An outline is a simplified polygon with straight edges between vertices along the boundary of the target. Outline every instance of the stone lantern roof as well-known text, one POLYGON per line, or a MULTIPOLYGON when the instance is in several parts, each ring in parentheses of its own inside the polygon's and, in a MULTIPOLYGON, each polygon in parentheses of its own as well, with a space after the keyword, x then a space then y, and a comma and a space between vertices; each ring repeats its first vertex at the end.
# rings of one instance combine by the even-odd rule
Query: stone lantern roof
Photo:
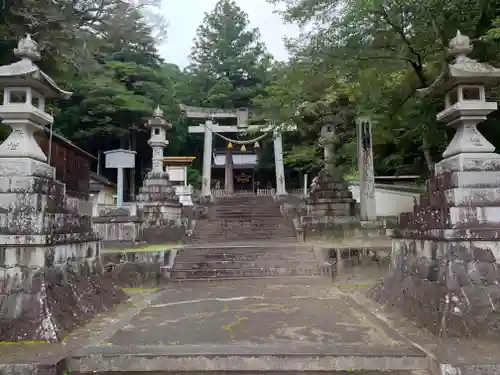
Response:
POLYGON ((451 89, 459 84, 482 84, 491 83, 500 80, 500 69, 494 67, 488 64, 479 62, 466 56, 474 49, 469 38, 458 31, 456 35, 450 42, 448 54, 452 58, 452 62, 446 65, 443 72, 440 75, 429 87, 417 90, 421 96, 436 95, 445 94, 451 89))
POLYGON ((14 63, 0 67, 0 88, 20 86, 28 86, 35 89, 47 98, 55 98, 61 96, 65 98, 71 97, 73 93, 64 90, 59 87, 52 78, 42 71, 34 62, 40 60, 41 56, 37 42, 33 40, 29 34, 18 42, 18 48, 14 49, 14 54, 21 60, 14 63))
POLYGON ((167 130, 172 128, 172 124, 164 119, 163 117, 164 113, 162 109, 158 106, 157 107, 154 111, 153 110, 152 116, 145 124, 146 128, 151 128, 158 127, 163 128, 167 130))

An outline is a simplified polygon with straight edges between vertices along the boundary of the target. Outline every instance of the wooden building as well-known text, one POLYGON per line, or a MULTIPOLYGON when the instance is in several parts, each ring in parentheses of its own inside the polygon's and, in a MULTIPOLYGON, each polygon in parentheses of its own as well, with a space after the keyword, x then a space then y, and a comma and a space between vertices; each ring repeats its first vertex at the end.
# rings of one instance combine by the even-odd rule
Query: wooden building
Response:
MULTIPOLYGON (((56 179, 66 184, 66 194, 71 197, 85 200, 89 200, 89 186, 92 162, 95 157, 77 146, 69 140, 54 131, 52 139, 51 157, 50 163, 56 170, 56 179)), ((44 131, 37 132, 35 137, 44 153, 48 158, 50 146, 50 130, 46 128, 44 131)))

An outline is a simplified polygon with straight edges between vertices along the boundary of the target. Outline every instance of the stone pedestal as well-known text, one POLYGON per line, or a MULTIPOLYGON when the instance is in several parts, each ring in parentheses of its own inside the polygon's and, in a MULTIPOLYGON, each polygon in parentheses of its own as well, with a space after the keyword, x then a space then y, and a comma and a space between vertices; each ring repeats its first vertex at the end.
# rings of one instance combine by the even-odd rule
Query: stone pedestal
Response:
POLYGON ((188 206, 189 207, 193 206, 192 196, 193 190, 191 185, 186 186, 182 185, 178 185, 174 186, 176 194, 179 198, 179 202, 184 206, 188 206))
POLYGON ((138 199, 143 211, 143 220, 144 224, 143 231, 143 239, 149 243, 164 243, 172 241, 172 230, 178 230, 181 224, 180 221, 182 210, 182 206, 169 178, 168 172, 150 172, 144 182, 143 187, 141 187, 138 199))
POLYGON ((182 205, 179 203, 179 199, 172 184, 169 179, 169 176, 167 172, 150 172, 144 182, 143 187, 140 188, 140 192, 138 197, 143 209, 144 219, 149 223, 155 223, 160 225, 166 221, 178 219, 181 217, 181 209, 182 205))
POLYGON ((372 291, 372 297, 379 302, 394 305, 435 334, 445 336, 498 336, 500 332, 498 313, 500 306, 500 200, 500 155, 489 154, 487 158, 463 154, 441 161, 436 167, 436 176, 427 183, 427 193, 415 207, 414 212, 401 215, 399 227, 393 231, 392 270, 384 282, 372 291))
POLYGON ((349 190, 347 185, 336 171, 330 171, 324 168, 314 180, 311 189, 309 196, 306 201, 307 214, 311 216, 330 216, 351 217, 355 216, 355 201, 352 197, 352 194, 349 190))

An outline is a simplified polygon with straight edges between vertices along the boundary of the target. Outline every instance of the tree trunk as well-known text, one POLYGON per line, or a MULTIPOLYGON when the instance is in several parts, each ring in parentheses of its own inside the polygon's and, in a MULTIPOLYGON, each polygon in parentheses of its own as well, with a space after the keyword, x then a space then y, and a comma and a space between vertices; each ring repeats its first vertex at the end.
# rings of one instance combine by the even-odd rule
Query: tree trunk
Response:
POLYGON ((434 163, 430 149, 425 135, 423 136, 422 137, 422 149, 427 166, 428 167, 429 177, 433 175, 434 171, 434 167, 435 163, 434 163))

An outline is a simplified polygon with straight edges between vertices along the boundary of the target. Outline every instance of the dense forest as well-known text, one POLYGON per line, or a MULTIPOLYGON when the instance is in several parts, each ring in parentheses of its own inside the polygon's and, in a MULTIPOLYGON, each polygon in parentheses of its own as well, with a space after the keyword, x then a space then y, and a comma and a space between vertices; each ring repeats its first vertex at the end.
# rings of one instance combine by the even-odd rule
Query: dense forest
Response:
MULTIPOLYGON (((187 134, 188 120, 181 115, 178 104, 229 108, 249 107, 259 121, 280 123, 293 121, 299 126, 299 133, 285 135, 284 144, 287 168, 313 173, 322 163, 322 152, 317 143, 319 128, 333 107, 347 115, 336 142, 336 163, 352 174, 356 173, 354 124, 351 119, 358 113, 372 116, 375 166, 378 175, 409 174, 428 175, 453 133, 434 118, 443 104, 443 98, 421 99, 415 95, 416 90, 431 84, 446 62, 448 43, 458 29, 474 41, 473 57, 500 67, 498 43, 500 36, 500 0, 267 0, 281 6, 283 20, 300 25, 302 33, 286 41, 290 56, 289 62, 275 61, 260 39, 258 30, 250 28, 248 16, 231 0, 220 0, 198 28, 190 57, 190 65, 184 70, 163 60, 156 49, 160 42, 168 42, 168 22, 161 15, 161 0, 0 0, 0 65, 14 60, 12 51, 20 37, 29 32, 43 49, 40 66, 64 88, 75 93, 71 99, 51 103, 56 118, 55 129, 92 154, 119 147, 130 147, 138 151, 138 167, 134 179, 139 182, 150 163, 151 153, 147 145, 148 134, 142 125, 158 103, 164 111, 166 119, 173 123, 166 155, 195 155, 201 163, 202 138, 187 134)), ((480 128, 490 141, 500 147, 500 130, 493 125, 500 117, 496 112, 480 128)), ((263 166, 272 163, 272 143, 268 139, 263 145, 260 161, 263 166)), ((489 100, 499 101, 499 87, 490 87, 489 100)), ((197 164, 191 170, 191 182, 200 181, 197 164)))

